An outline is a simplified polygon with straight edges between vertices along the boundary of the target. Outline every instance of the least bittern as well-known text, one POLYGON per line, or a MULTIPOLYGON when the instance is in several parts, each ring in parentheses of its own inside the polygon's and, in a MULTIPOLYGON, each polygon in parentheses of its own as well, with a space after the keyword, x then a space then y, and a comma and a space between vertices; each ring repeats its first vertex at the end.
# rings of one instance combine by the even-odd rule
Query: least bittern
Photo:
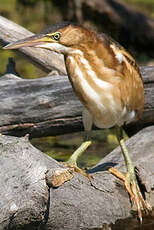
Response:
MULTIPOLYGON (((95 32, 87 29, 81 26, 74 25, 69 23, 65 23, 56 26, 51 29, 46 30, 36 35, 10 44, 4 47, 7 49, 16 49, 22 47, 39 47, 54 51, 63 54, 65 59, 65 63, 69 79, 75 92, 79 98, 84 107, 83 114, 83 122, 86 134, 88 135, 91 130, 93 122, 98 128, 109 128, 117 125, 117 134, 119 142, 124 158, 127 170, 126 175, 125 176, 115 169, 111 168, 109 170, 110 172, 124 181, 125 187, 129 194, 131 200, 134 201, 137 207, 140 222, 142 222, 142 215, 141 211, 142 207, 146 211, 150 211, 150 206, 144 199, 140 190, 136 177, 134 167, 129 154, 126 148, 120 127, 125 123, 128 123, 141 116, 144 106, 144 91, 142 79, 139 69, 133 57, 122 47, 111 39, 106 34, 99 35, 95 32)), ((72 164, 78 171, 83 172, 77 166, 76 162, 78 158, 86 148, 90 145, 90 141, 86 140, 72 155, 67 163, 72 167, 72 164)))

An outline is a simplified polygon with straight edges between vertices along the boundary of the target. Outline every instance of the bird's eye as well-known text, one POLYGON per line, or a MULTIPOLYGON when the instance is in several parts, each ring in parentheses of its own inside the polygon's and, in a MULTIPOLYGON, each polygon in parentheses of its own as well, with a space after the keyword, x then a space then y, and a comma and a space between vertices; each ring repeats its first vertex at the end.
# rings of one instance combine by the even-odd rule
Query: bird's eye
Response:
POLYGON ((54 40, 58 41, 60 38, 61 34, 58 32, 59 33, 55 33, 53 36, 54 40))

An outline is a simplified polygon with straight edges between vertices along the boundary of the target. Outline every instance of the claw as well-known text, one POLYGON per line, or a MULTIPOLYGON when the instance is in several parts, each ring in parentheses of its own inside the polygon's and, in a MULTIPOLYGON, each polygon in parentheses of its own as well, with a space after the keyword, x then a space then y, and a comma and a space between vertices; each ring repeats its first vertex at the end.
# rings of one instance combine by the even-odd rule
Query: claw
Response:
POLYGON ((86 173, 85 170, 81 169, 75 164, 68 161, 69 162, 61 162, 61 164, 62 164, 66 167, 73 169, 74 169, 74 171, 86 177, 90 180, 94 178, 89 174, 86 173))
POLYGON ((75 169, 73 170, 79 173, 84 176, 88 177, 89 180, 93 179, 92 178, 92 176, 88 174, 83 170, 78 167, 76 161, 77 163, 77 160, 82 153, 86 151, 86 149, 90 146, 91 142, 92 141, 84 141, 80 146, 71 156, 67 162, 63 162, 62 164, 67 167, 70 168, 75 169))
POLYGON ((150 206, 146 200, 144 200, 137 182, 136 178, 134 174, 131 174, 127 172, 126 176, 125 176, 120 172, 116 169, 114 168, 110 168, 109 171, 118 178, 125 182, 124 183, 126 190, 128 193, 130 197, 131 202, 135 204, 137 208, 138 216, 140 222, 142 225, 142 210, 146 211, 145 212, 145 213, 149 213, 152 210, 150 206))

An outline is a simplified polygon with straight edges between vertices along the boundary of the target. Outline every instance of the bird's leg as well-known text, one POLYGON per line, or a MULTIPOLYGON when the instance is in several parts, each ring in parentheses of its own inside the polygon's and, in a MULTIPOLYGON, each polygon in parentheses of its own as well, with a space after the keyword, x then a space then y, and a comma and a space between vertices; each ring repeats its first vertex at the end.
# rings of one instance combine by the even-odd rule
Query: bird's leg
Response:
POLYGON ((90 139, 91 135, 91 131, 92 127, 93 119, 91 115, 85 107, 83 110, 82 116, 83 124, 85 132, 84 133, 84 140, 83 142, 77 150, 76 150, 65 164, 68 167, 74 168, 75 171, 83 175, 89 177, 87 178, 91 179, 91 176, 77 166, 77 162, 78 158, 82 155, 82 153, 86 151, 86 149, 90 146, 91 142, 90 139))
POLYGON ((149 204, 145 201, 143 197, 139 186, 137 180, 134 167, 124 141, 122 130, 120 127, 116 127, 117 131, 117 136, 125 162, 127 170, 126 175, 124 175, 116 169, 114 168, 110 168, 109 171, 117 177, 123 181, 126 189, 129 194, 131 202, 135 202, 137 208, 139 220, 140 220, 140 223, 142 223, 142 214, 141 210, 143 209, 144 211, 149 212, 151 209, 149 204))
POLYGON ((71 156, 66 163, 65 161, 64 164, 64 165, 71 168, 74 168, 75 171, 83 175, 88 177, 89 179, 90 177, 85 171, 81 169, 77 166, 77 162, 78 158, 82 155, 91 144, 91 141, 89 140, 90 138, 90 133, 89 131, 85 131, 85 135, 83 143, 79 146, 79 147, 71 156))
POLYGON ((90 137, 90 133, 85 131, 84 141, 83 142, 78 148, 71 156, 67 162, 71 163, 76 166, 77 166, 77 162, 78 158, 82 155, 82 153, 86 151, 87 148, 91 145, 91 141, 89 141, 90 137))

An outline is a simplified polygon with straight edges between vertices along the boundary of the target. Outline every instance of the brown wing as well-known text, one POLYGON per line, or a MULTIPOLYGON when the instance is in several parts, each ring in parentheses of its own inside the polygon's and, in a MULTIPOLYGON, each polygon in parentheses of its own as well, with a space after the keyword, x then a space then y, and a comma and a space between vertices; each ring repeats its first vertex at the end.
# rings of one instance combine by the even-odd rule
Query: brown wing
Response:
POLYGON ((111 67, 116 71, 116 75, 120 76, 120 81, 118 85, 120 89, 120 95, 122 102, 123 105, 127 107, 130 111, 134 109, 137 113, 138 117, 141 115, 144 107, 144 91, 142 78, 137 64, 135 60, 120 44, 116 42, 105 34, 102 34, 103 38, 105 39, 108 44, 108 48, 111 49, 113 55, 115 60, 114 65, 111 67))

